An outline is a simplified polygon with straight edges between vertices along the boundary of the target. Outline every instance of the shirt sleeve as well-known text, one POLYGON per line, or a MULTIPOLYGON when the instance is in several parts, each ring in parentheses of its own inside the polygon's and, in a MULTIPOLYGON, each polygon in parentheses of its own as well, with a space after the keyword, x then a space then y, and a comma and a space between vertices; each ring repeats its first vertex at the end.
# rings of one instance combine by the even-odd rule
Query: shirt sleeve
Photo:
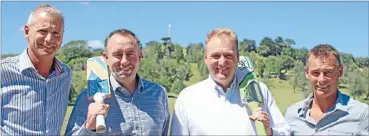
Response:
POLYGON ((358 135, 367 135, 365 136, 369 135, 369 120, 368 116, 369 112, 369 105, 365 104, 366 107, 362 110, 364 110, 360 118, 360 122, 361 120, 360 124, 361 128, 359 133, 361 133, 358 135))
POLYGON ((75 105, 70 116, 68 124, 66 128, 65 136, 80 135, 96 135, 96 132, 88 130, 85 126, 85 124, 87 116, 89 101, 87 97, 87 90, 85 90, 81 92, 81 93, 78 97, 75 103, 75 105))
POLYGON ((185 108, 182 101, 183 93, 182 95, 180 94, 177 99, 175 103, 173 114, 171 122, 171 129, 170 134, 173 135, 190 135, 188 130, 189 130, 187 122, 188 122, 186 117, 185 108))
POLYGON ((264 98, 264 102, 263 109, 265 109, 268 114, 270 118, 270 125, 273 132, 273 135, 290 135, 290 127, 288 123, 286 121, 284 117, 280 111, 270 91, 267 86, 263 83, 260 83, 259 81, 260 87, 262 90, 264 98))
POLYGON ((163 132, 162 134, 163 136, 167 136, 168 134, 168 132, 170 117, 169 107, 168 104, 169 106, 168 102, 169 104, 168 100, 168 96, 165 88, 163 86, 164 91, 163 102, 163 104, 165 108, 165 120, 162 132, 163 132))

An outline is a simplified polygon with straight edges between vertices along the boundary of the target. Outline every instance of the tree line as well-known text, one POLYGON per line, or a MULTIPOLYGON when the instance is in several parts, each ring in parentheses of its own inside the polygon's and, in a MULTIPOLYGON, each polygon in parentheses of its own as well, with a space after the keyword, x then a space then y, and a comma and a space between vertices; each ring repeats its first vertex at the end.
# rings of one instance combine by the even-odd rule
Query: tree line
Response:
MULTIPOLYGON (((169 38, 165 37, 160 40, 149 41, 140 47, 142 51, 143 56, 138 73, 143 77, 147 79, 158 83, 164 86, 170 94, 177 94, 187 86, 183 83, 192 80, 194 70, 198 70, 200 74, 201 80, 207 78, 208 74, 208 70, 203 60, 204 43, 191 43, 186 46, 171 42, 169 38), (191 64, 197 64, 195 69, 191 68, 191 64)), ((255 64, 256 71, 256 75, 262 79, 275 78, 282 80, 288 80, 295 91, 309 92, 309 84, 303 71, 306 56, 308 52, 308 48, 293 48, 296 44, 294 40, 289 38, 284 38, 279 36, 274 39, 270 37, 264 37, 258 45, 252 40, 245 38, 239 42, 239 49, 240 55, 249 56, 255 64)), ((55 57, 72 68, 73 72, 70 100, 72 102, 79 93, 87 87, 86 74, 86 69, 87 59, 94 56, 99 56, 103 54, 104 49, 94 49, 87 45, 87 41, 81 40, 76 40, 65 43, 55 57)), ((369 61, 368 57, 355 57, 351 54, 345 53, 341 53, 342 59, 344 66, 344 75, 340 80, 340 88, 345 88, 350 89, 351 96, 358 97, 363 96, 369 100, 368 77, 369 61)), ((3 54, 2 59, 17 55, 15 54, 3 54)), ((266 84, 271 88, 274 86, 266 84)))

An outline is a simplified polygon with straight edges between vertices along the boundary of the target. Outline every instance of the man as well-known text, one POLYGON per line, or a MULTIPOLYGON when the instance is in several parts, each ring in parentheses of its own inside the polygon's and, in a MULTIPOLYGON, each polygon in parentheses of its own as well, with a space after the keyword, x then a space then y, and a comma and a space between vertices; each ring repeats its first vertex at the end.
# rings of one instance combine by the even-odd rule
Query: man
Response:
POLYGON ((261 109, 250 116, 247 109, 243 105, 239 91, 239 85, 242 79, 246 75, 241 75, 239 71, 236 72, 239 59, 238 46, 238 40, 236 35, 231 29, 225 28, 218 28, 208 33, 205 43, 204 60, 210 73, 208 78, 196 84, 190 86, 181 91, 177 99, 175 104, 171 127, 171 134, 174 135, 256 135, 253 120, 259 120, 263 121, 266 133, 269 135, 282 135, 289 134, 289 128, 277 106, 269 90, 264 83, 260 83, 263 95, 265 99, 264 104, 261 109), (271 118, 269 119, 268 114, 271 118))
POLYGON ((169 112, 167 94, 165 88, 158 84, 147 80, 138 75, 137 72, 142 56, 140 48, 140 41, 134 33, 125 29, 120 29, 112 32, 109 35, 105 40, 105 46, 106 50, 103 55, 111 72, 110 78, 112 98, 105 99, 105 104, 96 103, 88 100, 87 92, 83 91, 77 99, 68 124, 66 132, 66 135, 95 135, 96 121, 96 115, 105 115, 106 130, 104 135, 166 135, 167 133, 169 122, 169 112))
POLYGON ((68 66, 58 61, 54 56, 61 46, 63 38, 64 28, 64 18, 61 12, 56 8, 49 5, 41 5, 32 11, 24 28, 24 33, 28 43, 28 47, 20 55, 6 59, 1 61, 1 88, 2 92, 1 101, 1 131, 3 135, 59 135, 68 104, 68 99, 71 82, 72 71, 68 66))
POLYGON ((307 98, 289 107, 286 111, 285 116, 291 127, 292 133, 296 135, 369 135, 369 125, 368 113, 369 109, 368 105, 353 99, 346 95, 341 93, 338 88, 338 80, 343 74, 343 66, 341 62, 341 58, 339 53, 333 46, 326 44, 320 44, 310 50, 306 58, 306 65, 304 69, 305 74, 312 87, 313 91, 307 98))

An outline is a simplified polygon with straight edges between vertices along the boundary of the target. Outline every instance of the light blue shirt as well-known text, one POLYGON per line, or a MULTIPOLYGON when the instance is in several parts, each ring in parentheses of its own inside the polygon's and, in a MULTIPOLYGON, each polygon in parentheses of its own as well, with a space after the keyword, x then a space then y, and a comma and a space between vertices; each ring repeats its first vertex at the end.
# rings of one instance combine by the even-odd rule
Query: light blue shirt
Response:
POLYGON ((27 53, 27 49, 25 49, 23 53, 17 56, 1 60, 1 67, 0 71, 1 75, 1 110, 0 108, 1 116, 1 134, 6 135, 59 135, 61 129, 68 104, 68 97, 70 92, 72 72, 70 68, 56 59, 54 59, 53 69, 49 76, 45 78, 38 74, 27 53))
MULTIPOLYGON (((169 113, 168 98, 165 88, 160 85, 141 78, 137 73, 137 77, 139 82, 133 96, 129 93, 127 89, 119 85, 113 76, 110 76, 110 80, 112 89, 111 94, 112 98, 107 98, 103 101, 110 106, 110 108, 105 118, 106 130, 103 135, 167 135, 170 115, 169 113)), ((97 135, 97 133, 89 130, 85 127, 86 118, 87 118, 88 107, 91 101, 88 99, 87 92, 85 89, 79 96, 76 102, 69 121, 66 131, 66 135, 97 135)))
POLYGON ((310 116, 310 110, 313 99, 313 94, 312 94, 304 100, 297 103, 289 107, 286 112, 285 117, 289 123, 292 131, 291 134, 294 135, 369 135, 369 120, 368 114, 369 106, 356 100, 352 99, 347 95, 343 94, 338 90, 336 103, 333 107, 329 109, 323 114, 323 118, 316 123, 310 116))

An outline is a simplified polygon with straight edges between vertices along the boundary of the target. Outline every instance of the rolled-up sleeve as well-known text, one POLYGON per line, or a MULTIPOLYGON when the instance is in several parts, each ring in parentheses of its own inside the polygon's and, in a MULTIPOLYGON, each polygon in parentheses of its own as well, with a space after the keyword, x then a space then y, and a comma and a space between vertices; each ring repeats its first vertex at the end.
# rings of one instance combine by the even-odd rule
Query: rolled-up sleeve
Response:
POLYGON ((168 99, 168 95, 165 88, 163 87, 162 87, 164 91, 163 100, 163 104, 165 108, 165 120, 163 128, 162 133, 163 136, 167 136, 168 134, 168 132, 170 120, 169 104, 167 103, 169 103, 168 99))
POLYGON ((361 120, 359 127, 360 125, 361 129, 359 133, 361 134, 359 135, 364 135, 368 136, 369 134, 369 116, 368 118, 369 114, 369 105, 367 105, 365 104, 366 107, 365 107, 363 112, 360 118, 360 122, 361 120))
POLYGON ((265 104, 263 105, 263 109, 265 109, 268 114, 270 118, 271 128, 273 132, 273 135, 290 135, 290 127, 288 123, 286 121, 284 117, 280 111, 270 91, 267 86, 263 83, 260 82, 260 86, 262 90, 265 104))

